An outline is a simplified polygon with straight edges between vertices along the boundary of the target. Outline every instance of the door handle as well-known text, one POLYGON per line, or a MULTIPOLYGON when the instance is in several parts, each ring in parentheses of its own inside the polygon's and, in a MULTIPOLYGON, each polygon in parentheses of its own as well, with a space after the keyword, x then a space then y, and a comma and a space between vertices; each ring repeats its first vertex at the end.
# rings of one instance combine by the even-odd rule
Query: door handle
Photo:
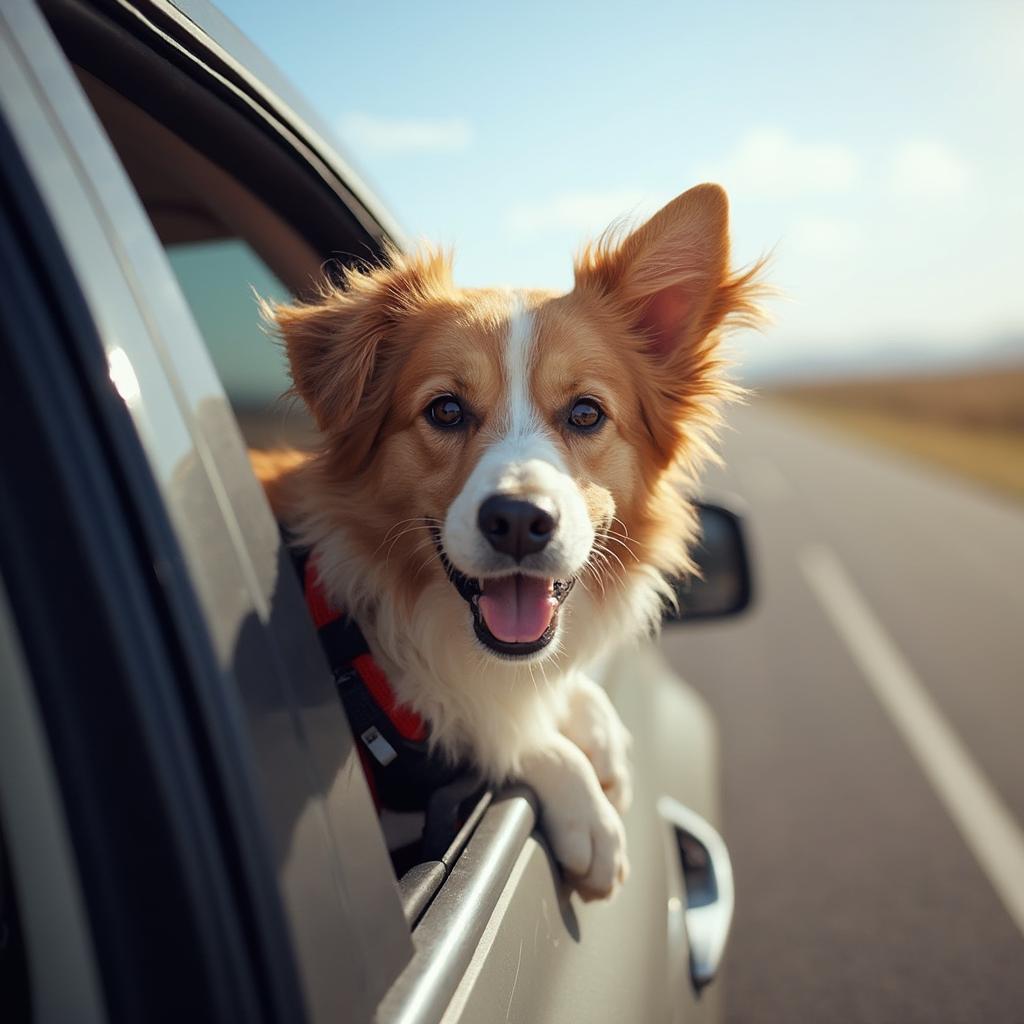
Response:
POLYGON ((734 888, 731 862, 726 844, 716 829, 699 814, 670 797, 662 796, 658 802, 658 811, 672 831, 675 846, 678 850, 686 890, 683 916, 689 949, 690 975, 694 988, 697 993, 714 979, 720 968, 731 926, 734 909, 734 888))

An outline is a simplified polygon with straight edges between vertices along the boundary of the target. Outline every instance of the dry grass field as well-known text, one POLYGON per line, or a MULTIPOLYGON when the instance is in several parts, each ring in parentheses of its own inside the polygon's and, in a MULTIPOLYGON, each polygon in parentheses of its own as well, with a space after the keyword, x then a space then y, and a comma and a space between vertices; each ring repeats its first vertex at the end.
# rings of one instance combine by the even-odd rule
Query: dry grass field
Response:
POLYGON ((891 377, 789 385, 763 390, 762 398, 783 403, 795 410, 824 419, 838 427, 959 473, 1024 501, 1024 369, 981 371, 951 375, 891 377))

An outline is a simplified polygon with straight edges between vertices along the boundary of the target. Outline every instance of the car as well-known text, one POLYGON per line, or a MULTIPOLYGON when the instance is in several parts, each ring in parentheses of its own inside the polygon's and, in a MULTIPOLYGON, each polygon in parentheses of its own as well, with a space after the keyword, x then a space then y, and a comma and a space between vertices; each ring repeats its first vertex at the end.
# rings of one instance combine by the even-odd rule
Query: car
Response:
MULTIPOLYGON (((716 731, 706 705, 670 671, 653 642, 618 653, 594 669, 635 738, 635 802, 626 819, 633 875, 615 901, 584 903, 558 873, 526 789, 456 793, 444 818, 378 816, 283 538, 249 465, 246 449, 300 441, 310 427, 300 410, 274 401, 288 385, 280 352, 261 330, 252 289, 272 298, 306 294, 321 269, 378 258, 403 235, 279 74, 215 9, 195 0, 8 0, 0 11, 0 251, 0 408, 3 479, 0 520, 0 1018, 45 1021, 708 1021, 717 1015, 714 987, 734 903, 730 864, 718 830, 716 731)), ((739 613, 750 601, 750 572, 739 518, 724 505, 703 504, 705 579, 679 589, 687 620, 739 613)))

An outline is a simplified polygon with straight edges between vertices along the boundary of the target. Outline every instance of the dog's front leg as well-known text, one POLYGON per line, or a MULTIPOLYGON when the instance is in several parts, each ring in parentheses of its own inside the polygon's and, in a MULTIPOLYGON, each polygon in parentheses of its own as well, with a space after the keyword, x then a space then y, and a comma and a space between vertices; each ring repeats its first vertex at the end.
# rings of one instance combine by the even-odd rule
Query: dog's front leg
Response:
POLYGON ((609 897, 628 875, 625 833, 621 818, 604 793, 591 763, 575 743, 559 733, 552 733, 545 744, 525 756, 522 761, 520 776, 537 794, 541 807, 541 822, 556 858, 572 878, 585 898, 609 897))
POLYGON ((560 724, 560 731, 582 750, 593 766, 605 794, 620 813, 625 813, 632 801, 632 781, 629 754, 632 738, 603 688, 581 672, 576 672, 570 680, 564 719, 560 724))

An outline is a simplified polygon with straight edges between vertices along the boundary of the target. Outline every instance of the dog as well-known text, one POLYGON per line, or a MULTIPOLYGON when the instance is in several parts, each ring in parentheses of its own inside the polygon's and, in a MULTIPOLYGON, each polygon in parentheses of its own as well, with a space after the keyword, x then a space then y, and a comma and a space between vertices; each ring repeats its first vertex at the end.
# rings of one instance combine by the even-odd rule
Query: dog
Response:
POLYGON ((685 496, 712 450, 722 404, 739 392, 725 377, 720 342, 727 328, 758 323, 761 262, 741 272, 730 267, 727 198, 721 187, 705 183, 685 192, 636 229, 613 228, 577 255, 573 288, 568 294, 455 287, 449 255, 426 247, 410 255, 391 252, 384 266, 345 270, 342 284, 324 281, 314 301, 264 307, 286 350, 294 392, 308 407, 320 436, 314 452, 265 461, 261 475, 275 511, 307 549, 330 601, 357 621, 398 700, 428 722, 431 745, 444 756, 469 759, 490 783, 522 779, 535 790, 552 853, 585 897, 608 897, 627 879, 628 865, 622 814, 631 802, 630 737, 604 691, 586 675, 586 665, 611 647, 653 632, 672 593, 668 580, 693 571, 687 548, 696 536, 696 516, 685 496))

